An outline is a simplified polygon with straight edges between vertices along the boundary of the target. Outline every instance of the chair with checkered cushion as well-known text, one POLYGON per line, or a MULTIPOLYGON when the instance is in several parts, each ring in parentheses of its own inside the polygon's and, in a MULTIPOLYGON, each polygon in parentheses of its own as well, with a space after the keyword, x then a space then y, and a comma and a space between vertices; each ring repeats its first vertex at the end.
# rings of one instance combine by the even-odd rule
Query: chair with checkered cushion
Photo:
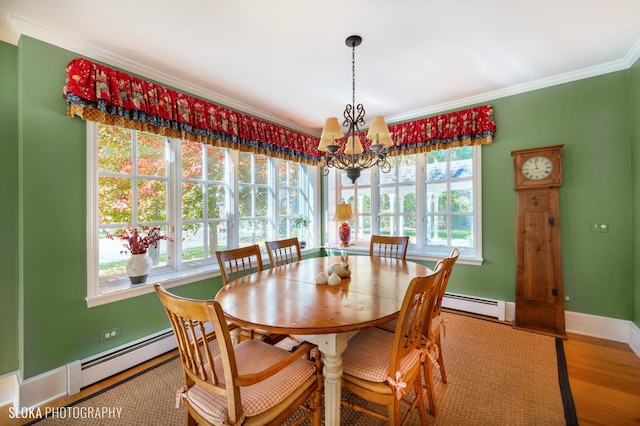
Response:
MULTIPOLYGON (((437 354, 435 360, 439 366, 441 376, 443 383, 447 383, 447 381, 442 354, 441 335, 444 331, 444 324, 441 313, 442 303, 453 268, 460 254, 459 249, 454 247, 449 256, 440 261, 443 265, 443 270, 440 282, 432 320, 428 327, 423 330, 423 336, 427 342, 431 342, 437 347, 431 352, 437 354)), ((433 379, 434 360, 428 357, 425 361, 424 369, 427 391, 431 412, 434 417, 437 413, 435 402, 433 379)))
MULTIPOLYGON (((232 281, 236 280, 259 271, 263 271, 263 265, 261 253, 259 244, 220 251, 215 252, 218 262, 221 274, 222 281, 225 286, 232 281)), ((270 344, 278 344, 289 336, 284 335, 264 333, 251 329, 243 328, 241 332, 241 339, 245 340, 257 337, 270 344)), ((299 343, 290 338, 288 342, 282 342, 282 344, 290 346, 296 345, 299 343)))
POLYGON ((391 236, 371 235, 370 244, 370 256, 400 259, 405 260, 409 241, 409 236, 391 236))
POLYGON ((291 238, 264 242, 269 256, 271 268, 273 268, 295 262, 300 261, 302 258, 300 244, 297 237, 291 238))
POLYGON ((256 339, 246 340, 233 347, 223 311, 217 302, 182 298, 169 293, 157 283, 155 289, 168 315, 177 340, 185 381, 184 387, 178 390, 178 396, 186 405, 186 425, 219 425, 280 425, 300 408, 303 415, 290 424, 297 424, 310 418, 313 426, 321 425, 322 378, 320 356, 314 361, 308 361, 309 352, 316 347, 309 343, 303 343, 292 353, 256 339))
POLYGON ((442 268, 438 267, 433 273, 426 276, 413 278, 405 294, 394 334, 375 327, 362 330, 350 340, 342 356, 343 364, 342 387, 368 401, 386 406, 388 414, 384 415, 351 401, 343 400, 341 405, 387 420, 391 425, 404 424, 409 418, 414 408, 418 408, 421 424, 426 424, 427 418, 421 377, 422 367, 421 359, 425 350, 422 335, 424 323, 431 320, 442 268), (412 385, 415 392, 415 399, 411 402, 407 413, 401 423, 400 414, 400 401, 407 402, 403 397, 412 385))

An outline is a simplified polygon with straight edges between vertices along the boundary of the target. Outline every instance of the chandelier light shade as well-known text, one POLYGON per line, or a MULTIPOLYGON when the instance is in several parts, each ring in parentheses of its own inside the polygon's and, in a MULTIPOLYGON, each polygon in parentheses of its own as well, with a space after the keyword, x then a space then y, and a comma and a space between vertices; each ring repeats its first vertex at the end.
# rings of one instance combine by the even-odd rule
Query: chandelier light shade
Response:
POLYGON ((348 221, 355 220, 351 206, 351 204, 343 203, 337 205, 336 209, 336 213, 333 220, 337 222, 342 222, 342 223, 339 229, 339 237, 341 241, 341 246, 345 247, 349 246, 351 231, 348 221))
POLYGON ((334 167, 346 171, 347 176, 354 184, 361 173, 361 169, 367 169, 376 165, 385 173, 389 171, 391 167, 387 159, 388 149, 393 143, 390 133, 383 117, 374 117, 370 124, 366 139, 369 141, 363 144, 360 138, 361 129, 365 124, 365 110, 362 104, 355 104, 355 47, 361 44, 362 38, 356 35, 352 35, 345 40, 346 45, 352 48, 352 104, 347 104, 343 113, 344 119, 343 125, 347 130, 343 133, 337 117, 331 117, 326 119, 318 147, 319 151, 325 152, 323 174, 327 175, 330 168, 334 167))

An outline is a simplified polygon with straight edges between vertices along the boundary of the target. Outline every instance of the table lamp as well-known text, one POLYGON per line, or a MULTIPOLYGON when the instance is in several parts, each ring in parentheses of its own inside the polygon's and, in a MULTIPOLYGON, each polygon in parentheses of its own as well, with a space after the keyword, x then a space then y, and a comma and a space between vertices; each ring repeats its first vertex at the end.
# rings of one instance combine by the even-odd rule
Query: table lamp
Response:
POLYGON ((352 211, 351 205, 346 203, 337 205, 336 213, 333 220, 342 223, 339 229, 339 237, 341 241, 341 246, 345 247, 349 245, 351 230, 348 221, 354 220, 355 218, 352 211))

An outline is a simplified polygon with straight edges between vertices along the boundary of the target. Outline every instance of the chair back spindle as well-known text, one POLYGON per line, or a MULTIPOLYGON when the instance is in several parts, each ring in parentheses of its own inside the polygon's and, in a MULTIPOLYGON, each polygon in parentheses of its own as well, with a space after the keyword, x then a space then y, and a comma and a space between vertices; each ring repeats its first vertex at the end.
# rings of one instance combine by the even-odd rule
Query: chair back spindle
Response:
POLYGON ((292 238, 265 242, 265 244, 269 257, 271 268, 273 268, 291 263, 296 262, 302 259, 300 246, 298 238, 294 237, 292 238))
POLYGON ((226 285, 230 282, 241 278, 254 272, 263 270, 263 265, 260 250, 260 248, 257 244, 255 245, 222 251, 216 251, 216 255, 220 269, 223 285, 226 285))
POLYGON ((370 242, 370 256, 374 256, 386 258, 392 258, 405 260, 408 246, 409 238, 408 236, 390 236, 372 235, 370 242))

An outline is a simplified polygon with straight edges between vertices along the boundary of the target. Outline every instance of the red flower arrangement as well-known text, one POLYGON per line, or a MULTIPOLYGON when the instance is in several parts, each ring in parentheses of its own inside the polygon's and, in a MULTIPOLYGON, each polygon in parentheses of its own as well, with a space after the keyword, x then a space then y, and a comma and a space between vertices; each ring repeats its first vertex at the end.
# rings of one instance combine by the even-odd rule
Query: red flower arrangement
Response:
POLYGON ((125 242, 124 247, 126 248, 119 253, 126 254, 129 252, 132 254, 145 254, 150 247, 158 248, 159 241, 163 240, 172 241, 169 236, 160 234, 160 227, 140 226, 140 232, 137 227, 132 227, 130 224, 127 228, 119 229, 113 234, 108 233, 106 238, 114 239, 114 236, 125 242))

